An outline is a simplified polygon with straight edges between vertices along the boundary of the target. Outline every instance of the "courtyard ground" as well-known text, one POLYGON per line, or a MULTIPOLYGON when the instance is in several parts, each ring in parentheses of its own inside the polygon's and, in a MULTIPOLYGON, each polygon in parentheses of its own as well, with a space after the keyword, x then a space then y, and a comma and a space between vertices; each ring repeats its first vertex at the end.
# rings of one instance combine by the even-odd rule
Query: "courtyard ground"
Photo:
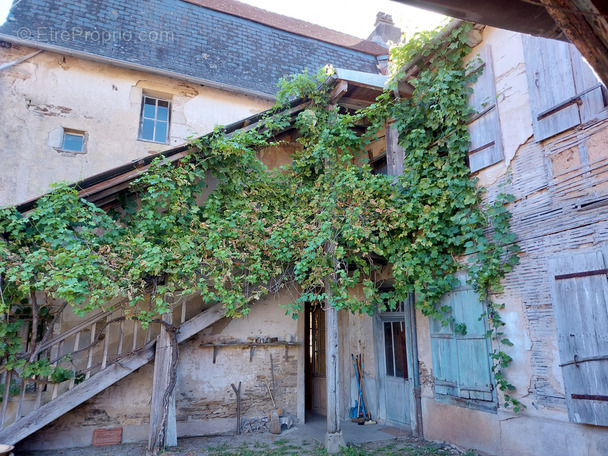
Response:
MULTIPOLYGON (((280 435, 273 435, 267 431, 215 436, 184 438, 179 439, 177 447, 169 448, 161 455, 167 456, 323 456, 327 454, 324 449, 325 421, 324 417, 315 417, 305 424, 297 423, 289 429, 284 429, 280 435)), ((447 456, 456 455, 481 456, 480 453, 459 449, 447 444, 425 441, 411 436, 409 431, 379 424, 360 426, 354 423, 346 421, 341 426, 347 445, 339 455, 344 456, 447 456)), ((15 456, 146 456, 146 442, 59 450, 27 451, 16 449, 15 456)))

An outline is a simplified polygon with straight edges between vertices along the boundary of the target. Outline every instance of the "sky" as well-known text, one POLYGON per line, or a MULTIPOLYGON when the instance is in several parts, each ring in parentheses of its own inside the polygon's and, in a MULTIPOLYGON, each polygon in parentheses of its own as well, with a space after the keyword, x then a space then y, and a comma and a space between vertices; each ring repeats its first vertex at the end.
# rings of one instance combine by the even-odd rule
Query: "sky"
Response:
POLYGON ((443 20, 444 16, 439 15, 415 8, 390 0, 255 0, 239 0, 247 3, 271 11, 310 22, 361 38, 367 38, 373 30, 377 12, 381 11, 392 15, 395 24, 410 35, 417 31, 435 28, 443 20))
MULTIPOLYGON (((362 38, 367 38, 373 29, 376 15, 379 11, 391 14, 396 25, 410 35, 417 31, 432 28, 439 24, 444 17, 388 0, 248 0, 241 0, 247 3, 271 11, 310 22, 362 38)), ((11 7, 13 0, 0 0, 0 26, 5 22, 11 7)), ((29 0, 16 0, 20 2, 29 0)))

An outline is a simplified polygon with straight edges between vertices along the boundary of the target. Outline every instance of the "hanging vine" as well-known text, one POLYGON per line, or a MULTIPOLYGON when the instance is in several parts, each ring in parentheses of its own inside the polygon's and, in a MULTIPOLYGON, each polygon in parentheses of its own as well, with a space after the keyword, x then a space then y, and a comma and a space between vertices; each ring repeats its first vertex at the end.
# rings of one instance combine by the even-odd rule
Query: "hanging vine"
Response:
MULTIPOLYGON (((329 103, 329 88, 324 83, 326 73, 300 75, 283 80, 276 107, 254 128, 227 134, 220 128, 193 143, 198 150, 175 165, 161 158, 132 185, 132 194, 117 211, 105 212, 78 197, 75 188, 61 183, 25 216, 11 208, 0 209, 1 336, 0 356, 5 367, 25 377, 50 375, 49 366, 30 360, 31 351, 24 351, 18 332, 25 308, 34 309, 34 317, 54 310, 50 304, 35 307, 36 293, 44 293, 52 302, 65 300, 81 315, 95 308, 108 308, 111 297, 124 297, 126 317, 150 322, 170 309, 170 303, 181 296, 198 292, 206 302, 221 302, 227 316, 246 315, 252 303, 282 287, 296 285, 301 294, 287 310, 296 316, 305 301, 325 300, 337 308, 372 314, 385 303, 391 306, 415 292, 419 309, 426 315, 450 322, 449 309, 438 307, 439 299, 456 284, 455 274, 462 269, 486 306, 494 345, 494 374, 498 387, 505 392, 505 406, 519 410, 523 405, 508 393, 514 389, 503 374, 511 359, 500 347, 511 343, 501 333, 500 305, 491 300, 505 274, 518 262, 506 206, 513 197, 501 194, 495 202, 485 204, 465 161, 469 143, 466 121, 471 112, 467 102, 468 86, 478 75, 463 59, 471 52, 465 41, 471 25, 465 24, 444 41, 433 40, 437 33, 426 33, 395 49, 392 56, 397 69, 417 54, 429 56, 429 61, 410 82, 415 88, 412 98, 395 100, 389 88, 371 107, 352 113, 329 103), (364 148, 377 138, 389 117, 399 132, 399 141, 406 151, 403 174, 396 182, 388 176, 371 174, 364 148), (260 149, 282 144, 280 133, 289 127, 298 130, 298 146, 290 164, 278 169, 266 169, 259 157, 260 149), (376 278, 382 266, 381 257, 391 264, 395 290, 379 293, 376 278), (308 107, 292 119, 287 108, 294 97, 308 100, 308 107), (203 199, 202 195, 206 183, 213 181, 217 188, 203 199), (361 287, 362 294, 353 293, 354 286, 361 287)), ((31 348, 41 341, 33 336, 31 348)), ((462 333, 467 329, 455 322, 462 333)))

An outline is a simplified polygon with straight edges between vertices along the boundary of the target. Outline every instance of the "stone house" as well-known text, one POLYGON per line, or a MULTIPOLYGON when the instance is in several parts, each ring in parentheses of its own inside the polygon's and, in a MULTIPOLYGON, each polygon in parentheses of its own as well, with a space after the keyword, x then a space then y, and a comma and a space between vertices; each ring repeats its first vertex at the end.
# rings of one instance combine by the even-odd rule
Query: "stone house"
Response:
MULTIPOLYGON (((391 312, 379 312, 371 317, 338 312, 340 359, 340 415, 346 420, 358 392, 350 354, 361 354, 364 360, 364 378, 371 414, 380 424, 413 430, 416 434, 497 455, 605 454, 607 450, 606 370, 607 280, 604 252, 607 239, 606 174, 608 131, 605 90, 572 45, 479 25, 470 34, 475 45, 471 57, 479 55, 485 64, 470 101, 479 114, 470 120, 471 145, 468 164, 491 202, 500 193, 514 194, 512 227, 522 251, 519 264, 504 280, 505 291, 495 298, 506 305, 503 312, 513 363, 506 372, 526 408, 518 414, 501 406, 505 398, 495 389, 488 355, 492 342, 483 336, 488 323, 478 317, 484 310, 465 280, 443 299, 459 320, 467 323, 467 336, 458 335, 451 326, 441 327, 415 310, 415 296, 391 312)), ((266 383, 274 376, 275 398, 284 411, 305 421, 307 411, 325 413, 323 357, 325 331, 323 315, 316 308, 306 309, 295 322, 278 307, 294 299, 285 291, 256 303, 248 317, 238 320, 222 319, 219 308, 205 309, 195 296, 177 305, 171 318, 182 325, 181 359, 175 397, 176 432, 179 437, 234 430, 236 398, 230 384, 242 384, 243 418, 254 419, 264 415, 270 406, 266 383)), ((80 404, 22 442, 25 448, 57 448, 91 444, 95 429, 121 428, 123 441, 144 440, 148 433, 154 350, 148 343, 156 337, 126 325, 109 328, 102 346, 82 359, 90 367, 100 362, 93 374, 101 379, 97 395, 83 396, 80 404), (143 349, 117 366, 108 356, 130 343, 143 349)), ((149 157, 137 166, 124 166, 81 182, 82 194, 100 206, 107 204, 150 163, 149 157)), ((383 86, 382 76, 338 71, 334 101, 349 109, 371 102, 383 86)), ((401 151, 389 131, 368 149, 372 162, 390 174, 399 173, 401 151)), ((65 351, 81 345, 77 337, 89 341, 106 316, 95 316, 78 326, 67 317, 61 324, 65 351)), ((269 166, 284 164, 293 149, 288 146, 259 152, 269 166)), ((14 400, 9 405, 27 420, 26 408, 36 409, 36 396, 32 391, 29 402, 14 400)), ((38 395, 56 396, 69 389, 80 394, 88 379, 78 385, 64 385, 38 395)), ((230 132, 260 120, 256 115, 227 127, 230 132)), ((166 153, 171 160, 180 158, 187 148, 175 148, 166 153)), ((304 108, 293 106, 294 115, 304 108)), ((409 89, 404 80, 403 96, 409 89)))
POLYGON ((236 1, 181 0, 127 2, 109 1, 66 2, 60 1, 16 3, 7 20, 0 28, 0 100, 4 108, 0 114, 1 134, 0 206, 20 203, 46 192, 51 184, 59 180, 78 181, 121 164, 133 162, 160 151, 185 144, 189 138, 208 133, 216 125, 228 124, 271 107, 279 78, 308 69, 313 72, 327 65, 374 73, 386 63, 386 47, 301 21, 265 11, 236 1))

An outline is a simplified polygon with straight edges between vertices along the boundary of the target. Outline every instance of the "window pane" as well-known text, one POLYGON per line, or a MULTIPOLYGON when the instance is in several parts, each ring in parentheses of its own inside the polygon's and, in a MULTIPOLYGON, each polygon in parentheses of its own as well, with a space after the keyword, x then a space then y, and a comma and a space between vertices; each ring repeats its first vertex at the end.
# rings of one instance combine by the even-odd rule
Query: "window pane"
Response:
POLYGON ((168 104, 167 102, 159 101, 157 111, 157 119, 163 121, 167 121, 168 119, 168 113, 169 111, 168 104), (167 105, 167 106, 163 106, 163 104, 167 105))
POLYGON ((408 378, 407 362, 405 344, 405 330, 403 322, 392 322, 393 328, 393 343, 395 358, 395 377, 408 378))
POLYGON ((77 152, 81 152, 83 149, 84 140, 84 136, 80 135, 65 133, 64 137, 63 148, 65 150, 77 152))
POLYGON ((393 354, 393 347, 392 326, 390 322, 384 322, 384 334, 385 348, 386 370, 386 374, 390 376, 394 376, 395 374, 393 354))
POLYGON ((143 122, 142 126, 141 139, 152 140, 154 140, 154 121, 149 119, 144 119, 143 122))
POLYGON ((156 129, 155 134, 154 141, 161 142, 166 142, 167 140, 167 134, 168 124, 165 122, 156 121, 156 129))
POLYGON ((152 98, 145 97, 144 104, 143 117, 148 118, 154 119, 156 116, 156 100, 152 98))

